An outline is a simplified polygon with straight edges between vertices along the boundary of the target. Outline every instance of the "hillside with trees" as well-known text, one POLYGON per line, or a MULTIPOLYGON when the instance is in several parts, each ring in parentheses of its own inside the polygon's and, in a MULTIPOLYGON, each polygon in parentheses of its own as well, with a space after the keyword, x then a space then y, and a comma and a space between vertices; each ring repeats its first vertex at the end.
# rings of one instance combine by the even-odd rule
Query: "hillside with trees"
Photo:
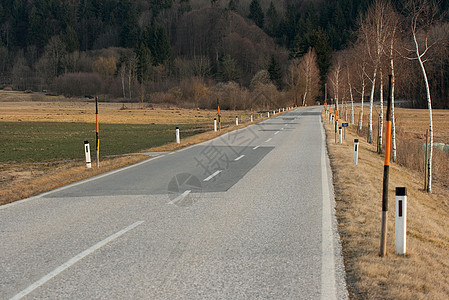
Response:
MULTIPOLYGON (((362 46, 362 20, 373 0, 285 0, 281 1, 259 0, 25 0, 0 0, 0 87, 10 87, 17 90, 47 91, 68 96, 90 96, 99 95, 103 98, 146 103, 160 102, 199 107, 213 107, 219 99, 228 108, 245 108, 252 106, 259 94, 265 94, 261 106, 293 104, 300 105, 312 104, 324 94, 323 87, 340 56, 346 53, 340 67, 353 77, 361 73, 352 68, 361 62, 355 57, 368 58, 360 51, 352 50, 362 46)), ((446 41, 431 49, 432 60, 428 64, 429 77, 435 92, 437 105, 447 107, 448 84, 446 75, 449 68, 446 41)), ((417 66, 398 57, 396 66, 398 73, 398 97, 416 99, 416 105, 424 105, 420 100, 424 90, 416 71, 417 66), (400 85, 401 80, 412 82, 409 86, 400 85)), ((441 2, 437 8, 439 15, 431 30, 432 36, 447 37, 447 2, 441 2)), ((406 20, 405 1, 397 1, 394 10, 406 20)), ((403 26, 396 32, 399 40, 405 35, 408 29, 403 26)), ((352 92, 361 94, 362 86, 354 81, 352 92)), ((366 64, 366 75, 372 66, 372 62, 366 64)), ((350 89, 341 88, 342 93, 350 89)))

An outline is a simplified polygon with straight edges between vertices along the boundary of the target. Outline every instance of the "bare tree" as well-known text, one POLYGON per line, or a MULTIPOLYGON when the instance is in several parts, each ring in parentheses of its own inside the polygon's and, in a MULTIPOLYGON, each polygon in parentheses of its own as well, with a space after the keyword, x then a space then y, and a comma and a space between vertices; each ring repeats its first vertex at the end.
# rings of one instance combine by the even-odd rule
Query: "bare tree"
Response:
POLYGON ((289 88, 289 93, 293 99, 294 104, 298 106, 298 100, 300 92, 299 70, 299 60, 294 58, 289 66, 288 71, 287 81, 289 88))
POLYGON ((389 24, 390 27, 389 32, 390 32, 389 51, 388 56, 390 64, 391 83, 390 96, 392 104, 391 107, 392 129, 392 133, 391 137, 392 141, 392 152, 393 162, 396 162, 397 156, 396 134, 395 119, 395 84, 396 80, 395 71, 395 63, 394 65, 396 55, 395 44, 397 41, 397 34, 399 23, 399 14, 389 5, 388 15, 387 17, 391 20, 389 24))
POLYGON ((366 90, 367 82, 366 70, 367 66, 367 60, 366 55, 363 54, 366 52, 364 45, 363 45, 360 40, 354 45, 354 47, 351 51, 351 56, 353 60, 355 71, 354 73, 358 79, 353 81, 357 83, 355 84, 354 88, 356 92, 360 94, 361 103, 360 110, 360 114, 358 123, 359 131, 363 130, 362 129, 363 123, 363 118, 364 102, 366 90))
POLYGON ((343 79, 342 72, 343 65, 342 60, 341 53, 339 53, 335 56, 333 64, 329 73, 328 77, 331 94, 333 97, 335 101, 336 117, 337 115, 337 119, 339 115, 339 103, 340 91, 342 88, 342 83, 343 79))
MULTIPOLYGON (((376 0, 369 8, 365 16, 361 20, 359 37, 365 42, 367 52, 373 67, 373 77, 367 76, 371 82, 370 104, 369 123, 369 142, 372 143, 373 139, 373 124, 372 119, 373 113, 374 95, 377 77, 379 72, 382 74, 381 65, 381 60, 384 53, 384 46, 388 36, 388 23, 389 21, 386 15, 387 11, 387 6, 385 2, 381 0, 376 0)), ((380 126, 383 127, 383 99, 381 99, 380 118, 380 126)), ((382 135, 378 140, 382 141, 382 135)), ((381 84, 383 83, 381 79, 381 84)))
POLYGON ((132 53, 130 57, 128 59, 126 64, 127 66, 127 77, 128 81, 129 97, 131 100, 132 96, 132 84, 133 84, 136 77, 137 67, 137 57, 135 53, 132 53))
POLYGON ((317 56, 315 51, 313 48, 309 48, 308 52, 300 59, 299 67, 299 71, 302 76, 301 76, 304 88, 303 90, 302 105, 312 104, 315 98, 318 93, 320 80, 319 75, 320 74, 317 63, 317 56))
POLYGON ((417 60, 421 69, 425 86, 429 117, 429 144, 427 166, 427 192, 431 193, 432 177, 433 138, 432 102, 428 78, 425 66, 426 60, 427 62, 426 55, 429 50, 435 43, 429 45, 429 34, 432 26, 435 22, 435 18, 437 13, 437 6, 435 2, 426 0, 411 0, 407 3, 407 7, 410 17, 410 29, 412 40, 412 49, 408 49, 412 55, 408 58, 410 59, 417 60))

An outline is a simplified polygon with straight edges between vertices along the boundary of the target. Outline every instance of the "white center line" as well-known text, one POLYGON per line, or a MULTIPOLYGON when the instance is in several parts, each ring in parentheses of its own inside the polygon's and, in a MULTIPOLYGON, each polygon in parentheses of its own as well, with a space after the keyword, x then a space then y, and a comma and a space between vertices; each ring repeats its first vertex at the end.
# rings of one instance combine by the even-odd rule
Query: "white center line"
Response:
POLYGON ((242 155, 238 157, 233 161, 237 161, 243 158, 245 155, 242 155))
POLYGON ((254 147, 253 150, 257 150, 260 146, 259 144, 258 146, 254 147))
POLYGON ((202 181, 208 182, 206 181, 208 181, 215 177, 216 176, 223 171, 221 170, 219 170, 217 171, 202 181))
POLYGON ((41 286, 51 279, 55 277, 65 270, 73 265, 90 254, 104 246, 127 232, 144 223, 144 221, 138 221, 122 230, 108 237, 100 242, 80 253, 66 262, 49 273, 22 291, 11 298, 10 300, 14 300, 23 298, 37 288, 41 286))
POLYGON ((278 131, 273 134, 276 135, 281 131, 278 131))
POLYGON ((174 204, 179 201, 185 198, 191 191, 192 190, 187 190, 179 196, 168 203, 169 204, 174 204))
POLYGON ((270 138, 265 141, 265 142, 269 142, 273 139, 271 138, 270 138))

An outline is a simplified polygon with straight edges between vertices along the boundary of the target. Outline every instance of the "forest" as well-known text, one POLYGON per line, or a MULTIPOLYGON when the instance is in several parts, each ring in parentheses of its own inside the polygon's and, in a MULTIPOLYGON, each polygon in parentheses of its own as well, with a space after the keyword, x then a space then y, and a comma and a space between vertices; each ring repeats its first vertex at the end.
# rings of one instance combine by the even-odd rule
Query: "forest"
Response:
POLYGON ((246 109, 253 106, 312 105, 324 98, 326 83, 329 96, 342 102, 352 100, 358 102, 375 96, 377 102, 385 92, 388 75, 395 71, 396 99, 412 100, 415 107, 426 107, 426 84, 422 75, 420 61, 424 63, 434 107, 449 108, 449 5, 448 1, 416 0, 393 1, 353 0, 51 0, 0 0, 0 88, 64 95, 68 97, 98 96, 115 101, 139 101, 143 103, 163 103, 189 107, 214 108, 218 100, 224 109, 246 109), (374 11, 377 2, 386 4, 382 11, 374 11), (384 20, 380 29, 378 21, 379 16, 384 20), (416 56, 415 42, 421 55, 416 56), (419 18, 412 25, 419 8, 419 18))

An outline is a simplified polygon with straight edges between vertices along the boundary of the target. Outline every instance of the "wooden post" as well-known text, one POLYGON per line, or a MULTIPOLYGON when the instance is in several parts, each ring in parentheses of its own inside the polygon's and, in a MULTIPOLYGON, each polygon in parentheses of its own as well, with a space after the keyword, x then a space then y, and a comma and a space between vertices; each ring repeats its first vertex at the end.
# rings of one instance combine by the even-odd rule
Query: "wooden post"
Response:
POLYGON ((221 133, 221 119, 220 108, 218 104, 218 116, 219 130, 221 133))
MULTIPOLYGON (((386 120, 386 142, 384 168, 383 184, 382 205, 382 216, 381 233, 380 250, 379 255, 383 258, 386 254, 387 235, 388 207, 388 193, 389 171, 391 151, 391 131, 392 127, 391 114, 391 95, 392 94, 388 93, 387 117, 386 120)), ((392 76, 389 74, 389 91, 391 91, 392 76)))
POLYGON ((99 119, 98 102, 98 95, 96 98, 96 165, 98 169, 100 167, 99 156, 99 142, 100 144, 99 135, 99 119))
POLYGON ((424 171, 424 191, 427 191, 427 167, 428 149, 428 145, 429 131, 427 128, 426 132, 426 136, 425 151, 424 171))

